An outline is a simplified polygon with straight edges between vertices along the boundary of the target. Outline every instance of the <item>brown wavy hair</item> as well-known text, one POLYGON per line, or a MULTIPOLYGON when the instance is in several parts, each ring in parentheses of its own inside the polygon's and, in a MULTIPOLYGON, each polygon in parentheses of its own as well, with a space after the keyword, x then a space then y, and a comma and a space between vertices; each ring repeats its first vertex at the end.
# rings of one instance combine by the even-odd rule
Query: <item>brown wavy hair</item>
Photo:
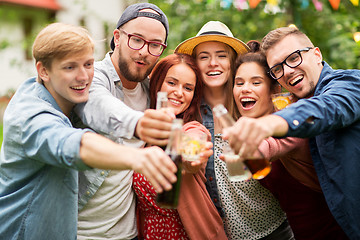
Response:
POLYGON ((192 100, 188 108, 182 113, 181 113, 176 117, 184 119, 184 123, 195 120, 201 122, 202 122, 200 111, 200 105, 203 94, 203 82, 201 73, 199 69, 196 64, 195 60, 191 56, 184 54, 175 53, 165 57, 157 63, 152 72, 150 76, 150 108, 155 109, 156 106, 157 94, 160 90, 167 74, 168 70, 173 66, 182 63, 184 63, 190 67, 194 72, 196 76, 196 83, 194 91, 194 95, 192 100))

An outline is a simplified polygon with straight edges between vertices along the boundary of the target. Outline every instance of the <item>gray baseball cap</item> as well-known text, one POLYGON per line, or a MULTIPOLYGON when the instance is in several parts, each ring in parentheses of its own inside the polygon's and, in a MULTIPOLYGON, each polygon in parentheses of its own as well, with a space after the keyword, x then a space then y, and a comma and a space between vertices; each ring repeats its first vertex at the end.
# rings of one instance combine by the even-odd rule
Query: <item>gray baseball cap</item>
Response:
MULTIPOLYGON (((166 34, 165 43, 166 43, 168 35, 169 29, 169 25, 168 20, 166 16, 160 8, 153 4, 149 3, 137 3, 139 4, 134 4, 127 7, 122 14, 117 24, 117 29, 118 29, 124 24, 135 18, 140 17, 147 17, 155 19, 161 22, 164 26, 166 30, 166 34), (154 13, 148 12, 139 12, 144 9, 151 9, 159 13, 159 15, 154 13)), ((110 44, 111 49, 114 50, 115 46, 114 43, 114 37, 113 37, 110 44)))

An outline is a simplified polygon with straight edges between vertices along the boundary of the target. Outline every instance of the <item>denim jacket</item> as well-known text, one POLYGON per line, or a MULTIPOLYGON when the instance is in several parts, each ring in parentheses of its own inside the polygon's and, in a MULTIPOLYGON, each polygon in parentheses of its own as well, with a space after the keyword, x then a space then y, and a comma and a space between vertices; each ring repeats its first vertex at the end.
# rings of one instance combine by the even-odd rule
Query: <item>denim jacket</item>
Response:
MULTIPOLYGON (((95 131, 118 143, 122 143, 122 138, 129 139, 133 137, 136 125, 139 119, 143 116, 142 112, 136 111, 127 106, 124 102, 123 86, 111 60, 111 52, 108 52, 102 61, 96 62, 94 68, 94 76, 89 95, 89 100, 85 103, 77 105, 74 110, 80 118, 84 125, 89 127, 95 131)), ((81 210, 97 191, 109 173, 109 170, 94 169, 79 173, 79 210, 81 210)), ((141 82, 141 86, 145 92, 149 93, 149 80, 148 78, 141 82)), ((148 101, 149 108, 149 95, 147 95, 148 101)))
POLYGON ((52 239, 56 240, 71 239, 76 239, 77 227, 77 216, 78 170, 90 169, 81 160, 79 154, 81 137, 87 130, 75 129, 68 118, 64 115, 54 99, 44 86, 36 82, 35 78, 31 78, 23 83, 18 89, 8 105, 4 117, 4 137, 1 150, 0 165, 0 239, 52 239))
POLYGON ((274 114, 281 116, 288 122, 289 126, 288 136, 303 137, 312 137, 310 140, 310 147, 314 166, 318 176, 320 184, 330 210, 339 224, 348 236, 352 239, 360 239, 360 176, 359 172, 360 166, 360 70, 333 70, 327 63, 323 62, 324 66, 314 92, 314 96, 307 99, 301 99, 287 108, 274 114))
MULTIPOLYGON (((206 168, 206 172, 205 175, 207 179, 206 183, 206 187, 209 194, 221 217, 224 217, 224 212, 221 206, 220 198, 219 197, 216 179, 215 173, 214 162, 214 155, 211 155, 211 156, 208 160, 206 168)), ((210 106, 208 105, 203 101, 202 102, 200 108, 203 124, 210 132, 212 141, 214 141, 214 125, 213 114, 210 106)), ((213 150, 214 152, 214 147, 213 150)))

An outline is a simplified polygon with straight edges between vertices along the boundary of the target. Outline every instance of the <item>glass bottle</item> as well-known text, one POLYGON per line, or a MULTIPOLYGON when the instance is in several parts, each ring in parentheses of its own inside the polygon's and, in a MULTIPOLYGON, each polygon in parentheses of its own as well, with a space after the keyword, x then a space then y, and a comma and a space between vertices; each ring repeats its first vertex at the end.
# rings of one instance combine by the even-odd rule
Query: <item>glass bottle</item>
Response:
MULTIPOLYGON (((168 107, 168 103, 167 92, 163 92, 159 91, 160 92, 157 92, 156 104, 156 108, 157 110, 159 109, 166 108, 168 107)), ((166 145, 161 145, 163 146, 158 146, 161 148, 165 151, 166 145)))
MULTIPOLYGON (((268 160, 263 155, 260 150, 257 150, 257 153, 252 157, 247 157, 245 158, 244 163, 246 166, 250 171, 252 175, 252 178, 257 179, 261 179, 268 175, 269 174, 271 170, 271 166, 268 160)), ((235 122, 231 115, 230 115, 225 107, 221 104, 217 105, 213 108, 214 115, 219 119, 219 120, 223 128, 229 127, 233 126, 235 122)), ((236 155, 238 159, 239 157, 232 152, 233 155, 228 156, 234 158, 236 155)), ((225 158, 225 162, 226 160, 226 156, 224 154, 225 158)), ((237 164, 241 164, 238 161, 237 164)), ((237 179, 241 179, 240 177, 237 179)))
POLYGON ((172 189, 169 191, 164 191, 158 194, 156 199, 157 205, 163 208, 176 208, 178 204, 178 200, 179 196, 182 177, 182 166, 181 145, 180 147, 182 134, 183 119, 174 119, 172 125, 169 141, 167 146, 165 152, 174 162, 177 168, 176 177, 177 175, 177 181, 172 184, 172 189))
POLYGON ((157 92, 156 107, 156 109, 166 108, 168 105, 168 103, 167 92, 157 92))

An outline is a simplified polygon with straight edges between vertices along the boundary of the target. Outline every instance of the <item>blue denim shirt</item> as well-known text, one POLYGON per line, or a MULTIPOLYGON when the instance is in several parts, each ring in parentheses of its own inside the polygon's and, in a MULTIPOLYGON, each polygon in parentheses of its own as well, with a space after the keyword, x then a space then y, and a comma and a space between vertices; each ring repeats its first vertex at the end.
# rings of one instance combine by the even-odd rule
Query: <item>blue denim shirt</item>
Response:
POLYGON ((87 130, 74 129, 68 118, 64 115, 54 99, 44 86, 36 82, 35 78, 31 78, 20 86, 11 100, 4 114, 4 135, 0 160, 0 239, 22 239, 53 240, 76 239, 77 227, 77 214, 78 170, 90 169, 80 159, 79 153, 81 137, 87 130))
MULTIPOLYGON (((207 179, 206 183, 206 187, 209 194, 221 217, 225 216, 224 210, 222 209, 218 191, 215 172, 214 163, 214 155, 212 155, 208 160, 207 164, 206 169, 205 175, 207 179)), ((213 144, 214 144, 214 122, 212 110, 210 106, 208 105, 203 101, 202 102, 200 107, 203 124, 209 131, 210 131, 213 144)), ((213 150, 214 152, 214 147, 213 150)))
POLYGON ((306 99, 302 99, 283 110, 276 113, 275 114, 284 118, 289 124, 289 130, 287 136, 304 137, 312 137, 310 140, 310 145, 312 157, 317 174, 328 205, 333 215, 346 234, 352 239, 360 239, 360 209, 359 205, 360 199, 360 95, 360 70, 333 70, 327 63, 323 62, 324 67, 322 71, 317 85, 313 97, 306 99))
MULTIPOLYGON (((74 110, 85 126, 88 126, 95 131, 116 142, 121 143, 123 138, 132 138, 134 134, 136 125, 139 119, 143 116, 143 112, 133 110, 124 103, 124 97, 123 86, 111 60, 111 52, 106 54, 103 60, 96 62, 94 66, 94 76, 89 95, 89 100, 85 103, 77 105, 74 110)), ((93 169, 79 173, 79 210, 81 210, 94 195, 105 179, 109 175, 109 170, 93 169)), ((147 78, 140 83, 145 92, 149 93, 149 79, 147 78)), ((150 102, 149 95, 147 95, 148 101, 148 108, 150 102)), ((75 124, 77 127, 81 124, 75 124)))

